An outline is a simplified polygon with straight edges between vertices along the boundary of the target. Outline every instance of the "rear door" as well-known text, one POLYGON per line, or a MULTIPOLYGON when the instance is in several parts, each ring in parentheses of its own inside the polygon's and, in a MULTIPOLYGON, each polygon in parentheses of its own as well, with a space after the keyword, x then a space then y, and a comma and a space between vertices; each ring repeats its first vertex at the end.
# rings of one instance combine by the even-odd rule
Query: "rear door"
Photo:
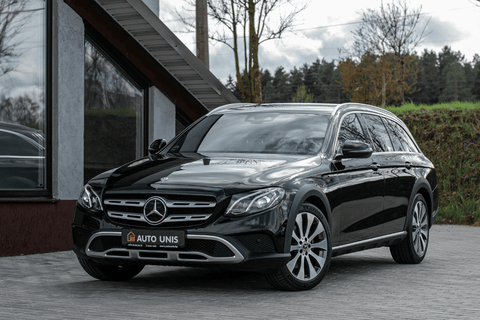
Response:
MULTIPOLYGON (((337 227, 340 235, 340 244, 346 244, 371 238, 382 234, 382 226, 377 220, 383 209, 384 183, 382 174, 372 164, 372 158, 364 159, 347 159, 337 160, 333 162, 333 170, 331 177, 337 186, 341 188, 341 213, 340 222, 337 227)), ((346 140, 358 140, 371 144, 370 140, 366 134, 360 122, 358 117, 354 112, 347 115, 343 118, 337 141, 336 154, 340 153, 341 148, 346 140)))
POLYGON ((416 178, 414 168, 416 148, 411 142, 407 134, 399 124, 392 120, 387 118, 382 118, 385 123, 395 151, 385 155, 388 162, 388 170, 386 164, 384 169, 385 183, 385 200, 384 204, 385 216, 384 234, 389 234, 402 231, 404 228, 408 208, 409 200, 416 178))
POLYGON ((372 159, 374 164, 385 179, 385 193, 382 213, 378 215, 377 221, 383 226, 382 233, 384 235, 402 231, 404 227, 410 194, 412 188, 415 181, 408 154, 404 153, 404 147, 400 138, 398 140, 399 130, 400 129, 396 123, 378 115, 368 114, 362 114, 362 117, 373 142, 375 149, 372 159))

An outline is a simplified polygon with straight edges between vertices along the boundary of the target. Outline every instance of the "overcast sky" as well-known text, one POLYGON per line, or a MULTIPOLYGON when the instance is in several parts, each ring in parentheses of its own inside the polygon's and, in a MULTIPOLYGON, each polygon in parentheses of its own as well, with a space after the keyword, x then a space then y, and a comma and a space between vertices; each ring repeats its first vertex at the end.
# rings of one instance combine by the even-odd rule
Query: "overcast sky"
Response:
MULTIPOLYGON (((378 9, 382 0, 339 0, 335 1, 315 0, 297 0, 307 4, 307 9, 299 14, 294 28, 295 32, 286 33, 282 40, 273 40, 263 43, 260 50, 260 64, 262 68, 269 69, 272 73, 277 67, 282 66, 288 71, 296 67, 300 67, 305 63, 311 64, 318 58, 324 58, 328 61, 340 58, 338 48, 348 49, 354 41, 351 31, 355 29, 360 18, 362 10, 369 8, 378 9)), ((409 0, 410 8, 422 6, 422 11, 425 15, 421 27, 430 19, 426 32, 429 33, 424 42, 416 51, 421 52, 425 48, 438 52, 447 44, 454 50, 462 52, 468 61, 472 60, 475 53, 480 54, 480 6, 476 6, 473 0, 458 0, 454 1, 446 0, 409 0)), ((160 0, 160 18, 195 54, 195 33, 179 33, 185 29, 174 14, 175 8, 181 12, 184 0, 176 1, 160 0)), ((230 73, 233 77, 235 72, 232 49, 223 44, 210 41, 210 70, 224 82, 230 73)), ((215 27, 211 23, 209 29, 215 27)))

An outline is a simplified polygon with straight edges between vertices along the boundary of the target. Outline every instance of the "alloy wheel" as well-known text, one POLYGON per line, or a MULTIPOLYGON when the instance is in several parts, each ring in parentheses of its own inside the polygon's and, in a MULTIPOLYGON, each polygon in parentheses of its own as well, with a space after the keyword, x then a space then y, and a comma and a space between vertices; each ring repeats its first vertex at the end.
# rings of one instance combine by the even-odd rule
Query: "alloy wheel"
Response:
POLYGON ((295 222, 295 226, 293 231, 290 251, 292 258, 287 265, 288 271, 297 279, 303 281, 310 281, 320 274, 326 262, 328 250, 328 241, 324 226, 318 217, 309 212, 302 212, 297 215, 295 222))
POLYGON ((424 255, 427 247, 428 239, 428 231, 429 233, 428 222, 427 209, 423 201, 418 201, 415 205, 412 216, 412 241, 415 252, 420 258, 424 255))

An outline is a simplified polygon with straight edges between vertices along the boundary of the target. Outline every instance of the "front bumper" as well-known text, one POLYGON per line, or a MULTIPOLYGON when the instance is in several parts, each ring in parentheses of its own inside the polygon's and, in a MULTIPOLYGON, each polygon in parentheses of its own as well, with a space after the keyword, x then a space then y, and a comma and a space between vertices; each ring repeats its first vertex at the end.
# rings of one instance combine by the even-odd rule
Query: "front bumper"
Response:
POLYGON ((99 263, 112 264, 146 264, 159 265, 208 267, 212 266, 249 271, 262 271, 283 266, 291 259, 291 255, 287 253, 265 252, 252 252, 237 239, 233 237, 224 237, 216 235, 194 234, 187 234, 187 244, 186 248, 173 250, 169 249, 132 249, 121 246, 121 231, 100 231, 92 235, 84 248, 74 245, 73 250, 78 256, 91 259, 99 263))
POLYGON ((182 248, 140 248, 124 247, 121 240, 123 226, 116 225, 106 220, 102 216, 89 214, 82 207, 77 206, 73 223, 73 250, 78 256, 94 260, 98 263, 113 264, 148 264, 157 265, 219 267, 231 269, 258 271, 280 267, 286 264, 291 258, 290 253, 282 253, 284 238, 281 231, 281 225, 278 220, 279 213, 274 210, 258 216, 247 217, 206 226, 201 228, 186 229, 186 245, 182 248), (278 228, 276 233, 271 230, 278 228))

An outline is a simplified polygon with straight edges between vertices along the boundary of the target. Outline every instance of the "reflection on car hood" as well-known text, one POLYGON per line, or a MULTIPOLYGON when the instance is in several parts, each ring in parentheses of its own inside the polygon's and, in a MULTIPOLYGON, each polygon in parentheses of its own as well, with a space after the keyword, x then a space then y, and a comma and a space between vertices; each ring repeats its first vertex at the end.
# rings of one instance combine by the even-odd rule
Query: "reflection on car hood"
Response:
POLYGON ((113 171, 107 181, 107 185, 114 187, 141 185, 148 185, 153 188, 162 188, 171 185, 182 185, 206 187, 223 188, 227 194, 237 192, 242 189, 249 189, 268 186, 320 164, 320 158, 316 156, 264 155, 237 155, 231 156, 215 156, 205 157, 194 155, 186 157, 169 155, 161 158, 150 156, 129 163, 113 171))

